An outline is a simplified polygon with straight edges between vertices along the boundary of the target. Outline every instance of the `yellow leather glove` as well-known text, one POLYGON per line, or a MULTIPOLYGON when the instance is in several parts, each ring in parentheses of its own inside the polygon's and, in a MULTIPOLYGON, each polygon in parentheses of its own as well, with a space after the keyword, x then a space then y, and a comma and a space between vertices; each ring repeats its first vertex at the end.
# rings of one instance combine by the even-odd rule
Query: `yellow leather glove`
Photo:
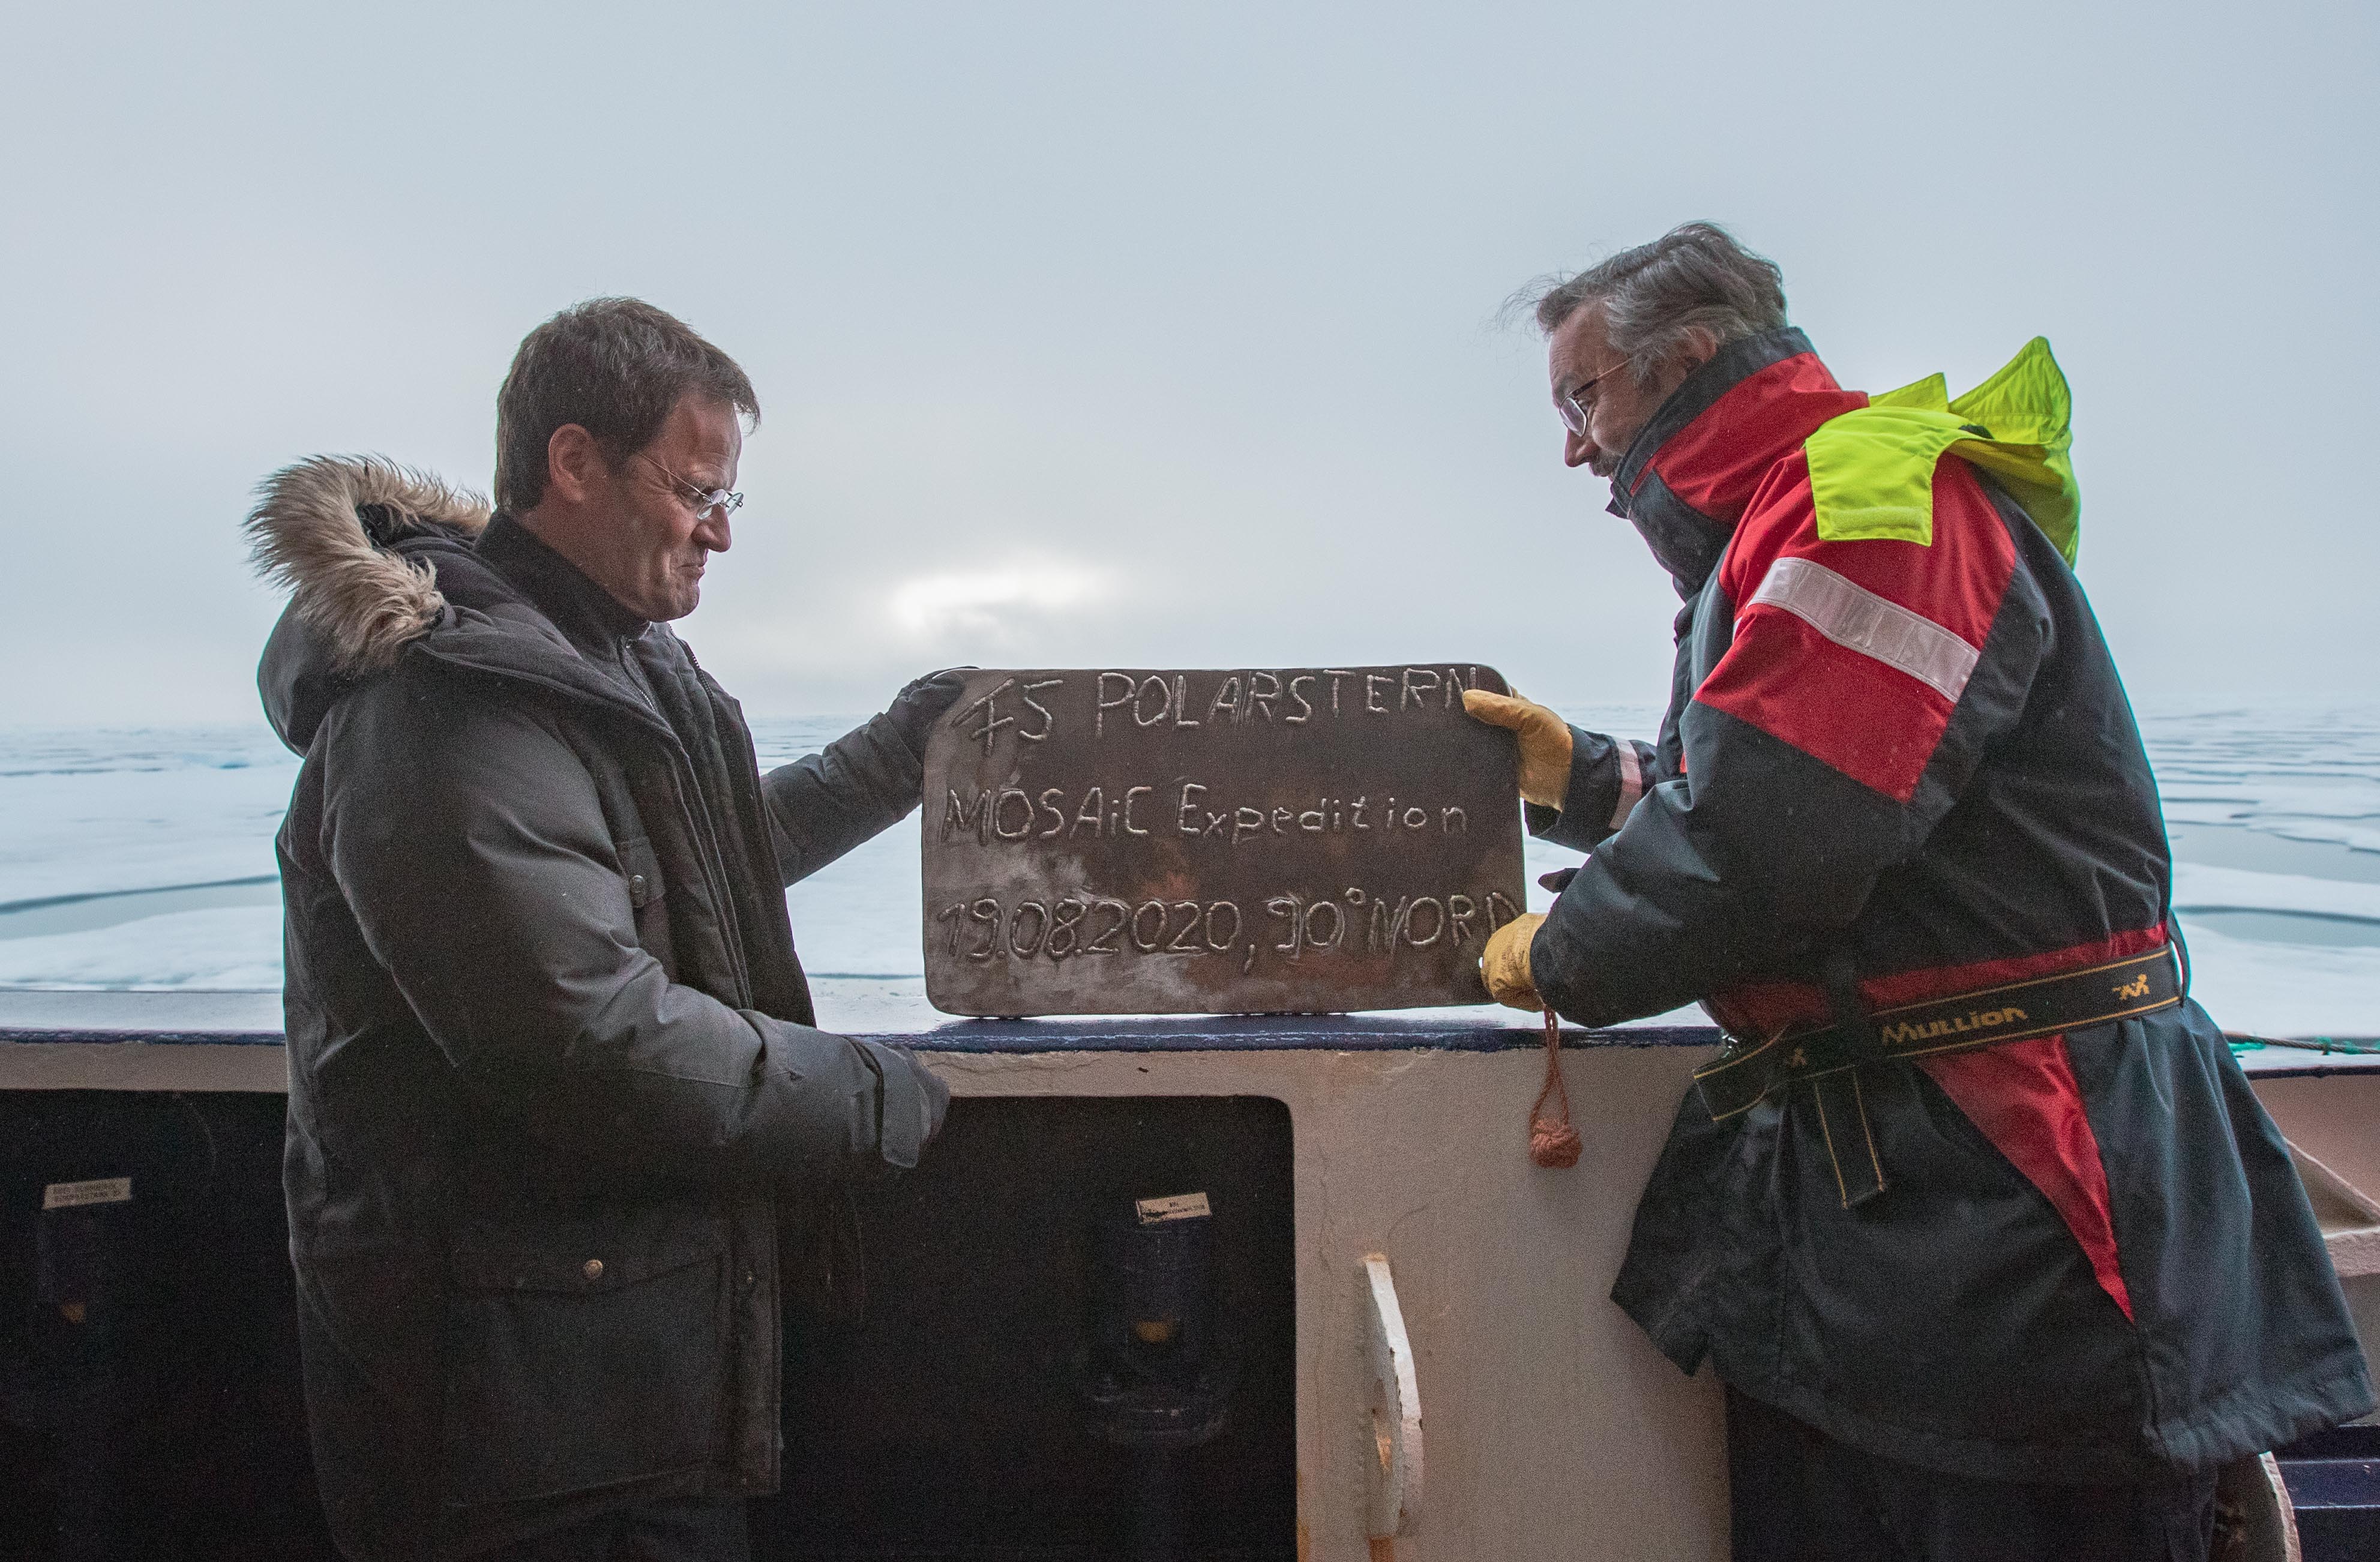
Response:
POLYGON ((1524 801, 1559 810, 1566 795, 1574 749, 1569 727, 1555 711, 1513 694, 1500 695, 1482 690, 1464 690, 1462 700, 1467 714, 1486 723, 1513 732, 1518 741, 1518 791, 1524 801))
POLYGON ((1545 1006, 1533 985, 1529 963, 1530 943, 1545 918, 1541 914, 1524 914, 1496 930, 1488 940, 1481 960, 1481 975, 1490 996, 1499 1003, 1530 1011, 1541 1011, 1545 1006))

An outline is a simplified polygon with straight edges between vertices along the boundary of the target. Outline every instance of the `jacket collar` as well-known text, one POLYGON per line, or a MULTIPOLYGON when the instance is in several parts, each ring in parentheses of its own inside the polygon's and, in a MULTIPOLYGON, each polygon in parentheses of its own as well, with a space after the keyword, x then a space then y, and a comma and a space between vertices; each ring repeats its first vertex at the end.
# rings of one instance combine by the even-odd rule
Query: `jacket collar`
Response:
POLYGON ((1802 331, 1788 327, 1730 343, 1683 381, 1660 406, 1630 447, 1612 480, 1609 510, 1635 525, 1683 598, 1699 590, 1724 553, 1737 520, 1768 472, 1828 420, 1866 404, 1864 394, 1842 390, 1817 357, 1802 331))
MULTIPOLYGON (((445 599, 440 617, 409 648, 413 653, 466 672, 532 684, 569 697, 619 711, 674 740, 674 731, 614 668, 603 641, 583 642, 556 623, 545 602, 529 594, 509 574, 498 572, 480 549, 451 544, 414 553, 433 563, 436 581, 445 599)), ((626 648, 638 658, 667 658, 675 642, 667 626, 647 624, 626 648)))
POLYGON ((575 564, 508 513, 497 512, 476 541, 477 553, 536 608, 584 655, 608 655, 618 641, 640 637, 650 624, 619 602, 575 564))
MULTIPOLYGON (((267 718, 286 745, 302 754, 334 705, 362 681, 392 671, 407 655, 419 654, 468 672, 519 680, 620 711, 675 740, 666 722, 556 620, 579 614, 601 635, 626 613, 611 602, 611 622, 565 578, 546 568, 538 587, 524 586, 511 573, 526 555, 532 576, 540 574, 528 550, 499 543, 486 553, 476 544, 492 527, 485 503, 419 472, 375 458, 324 456, 299 463, 267 478, 248 525, 259 570, 292 589, 292 599, 270 637, 258 672, 267 718)), ((664 660, 682 654, 667 626, 654 625, 636 644, 638 657, 664 660)), ((521 542, 544 548, 522 527, 521 542)), ((579 575, 583 591, 601 591, 579 575)))

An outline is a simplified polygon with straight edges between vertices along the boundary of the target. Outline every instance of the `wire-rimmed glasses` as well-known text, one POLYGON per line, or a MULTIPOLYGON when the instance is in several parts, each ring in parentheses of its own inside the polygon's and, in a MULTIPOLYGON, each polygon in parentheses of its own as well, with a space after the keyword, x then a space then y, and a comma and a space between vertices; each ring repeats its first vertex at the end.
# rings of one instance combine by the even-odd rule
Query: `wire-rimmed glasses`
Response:
POLYGON ((1558 414, 1569 433, 1575 437, 1585 437, 1593 403, 1581 398, 1586 393, 1590 393, 1600 381, 1626 367, 1624 360, 1603 370, 1566 391, 1557 394, 1554 398, 1558 414))
POLYGON ((667 479, 692 509, 696 519, 701 521, 715 517, 723 519, 743 504, 743 493, 721 489, 706 490, 676 474, 650 455, 638 453, 667 479))

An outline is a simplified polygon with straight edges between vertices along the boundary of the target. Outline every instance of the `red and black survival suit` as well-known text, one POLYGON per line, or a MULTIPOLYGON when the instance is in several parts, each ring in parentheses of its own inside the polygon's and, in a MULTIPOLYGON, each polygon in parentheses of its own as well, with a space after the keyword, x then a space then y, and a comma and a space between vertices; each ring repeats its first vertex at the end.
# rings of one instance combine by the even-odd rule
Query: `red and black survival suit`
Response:
POLYGON ((1757 1072, 1751 1089, 1691 1089, 1641 1202, 1614 1298, 1682 1370, 1708 1360, 1734 1388, 1867 1452, 1958 1474, 2019 1482, 2135 1482, 2269 1448, 2370 1411, 2374 1394, 2314 1220, 2281 1140, 2204 1011, 2185 999, 2169 919, 2169 856, 2155 783, 2110 653, 2069 563, 2007 491, 1954 454, 1935 469, 1931 541, 1820 537, 1804 441, 1869 398, 1840 387, 1797 330, 1732 343, 1669 397, 1615 475, 1612 508, 1642 531, 1682 594, 1671 703, 1655 747, 1580 732, 1564 808, 1529 810, 1532 832, 1589 853, 1532 941, 1530 969, 1540 994, 1567 1018, 1598 1026, 1703 1000, 1757 1072), (2062 1012, 2081 1019, 2060 1032, 1974 1047, 2062 1012), (1833 1068, 1791 1067, 1799 1037, 1833 1068))

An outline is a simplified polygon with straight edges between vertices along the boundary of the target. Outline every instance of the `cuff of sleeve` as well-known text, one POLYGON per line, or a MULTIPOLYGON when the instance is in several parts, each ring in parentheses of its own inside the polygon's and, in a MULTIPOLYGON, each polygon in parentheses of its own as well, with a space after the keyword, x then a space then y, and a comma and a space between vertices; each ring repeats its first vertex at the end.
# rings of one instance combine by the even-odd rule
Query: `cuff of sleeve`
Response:
POLYGON ((1559 810, 1524 803, 1524 821, 1531 835, 1582 852, 1590 851, 1609 836, 1626 814, 1622 803, 1631 807, 1642 792, 1643 767, 1633 744, 1572 727, 1572 759, 1563 804, 1559 810), (1635 783, 1633 791, 1626 791, 1631 778, 1635 783))
POLYGON ((1620 784, 1609 828, 1615 832, 1622 827, 1646 792, 1652 759, 1650 750, 1633 740, 1616 741, 1615 747, 1620 774, 1620 784))
POLYGON ((912 791, 924 774, 922 747, 913 747, 899 723, 887 715, 878 713, 830 747, 864 746, 897 784, 906 782, 912 791))
POLYGON ((1572 923, 1579 914, 1575 907, 1566 909, 1560 896, 1531 939, 1529 956, 1531 982, 1541 1000, 1561 1017, 1587 1027, 1610 1023, 1614 1017, 1604 1012, 1592 989, 1593 973, 1582 956, 1578 929, 1572 923))
POLYGON ((875 1043, 852 1039, 879 1081, 878 1156, 885 1165, 905 1170, 916 1167, 950 1099, 948 1087, 903 1051, 875 1043))

